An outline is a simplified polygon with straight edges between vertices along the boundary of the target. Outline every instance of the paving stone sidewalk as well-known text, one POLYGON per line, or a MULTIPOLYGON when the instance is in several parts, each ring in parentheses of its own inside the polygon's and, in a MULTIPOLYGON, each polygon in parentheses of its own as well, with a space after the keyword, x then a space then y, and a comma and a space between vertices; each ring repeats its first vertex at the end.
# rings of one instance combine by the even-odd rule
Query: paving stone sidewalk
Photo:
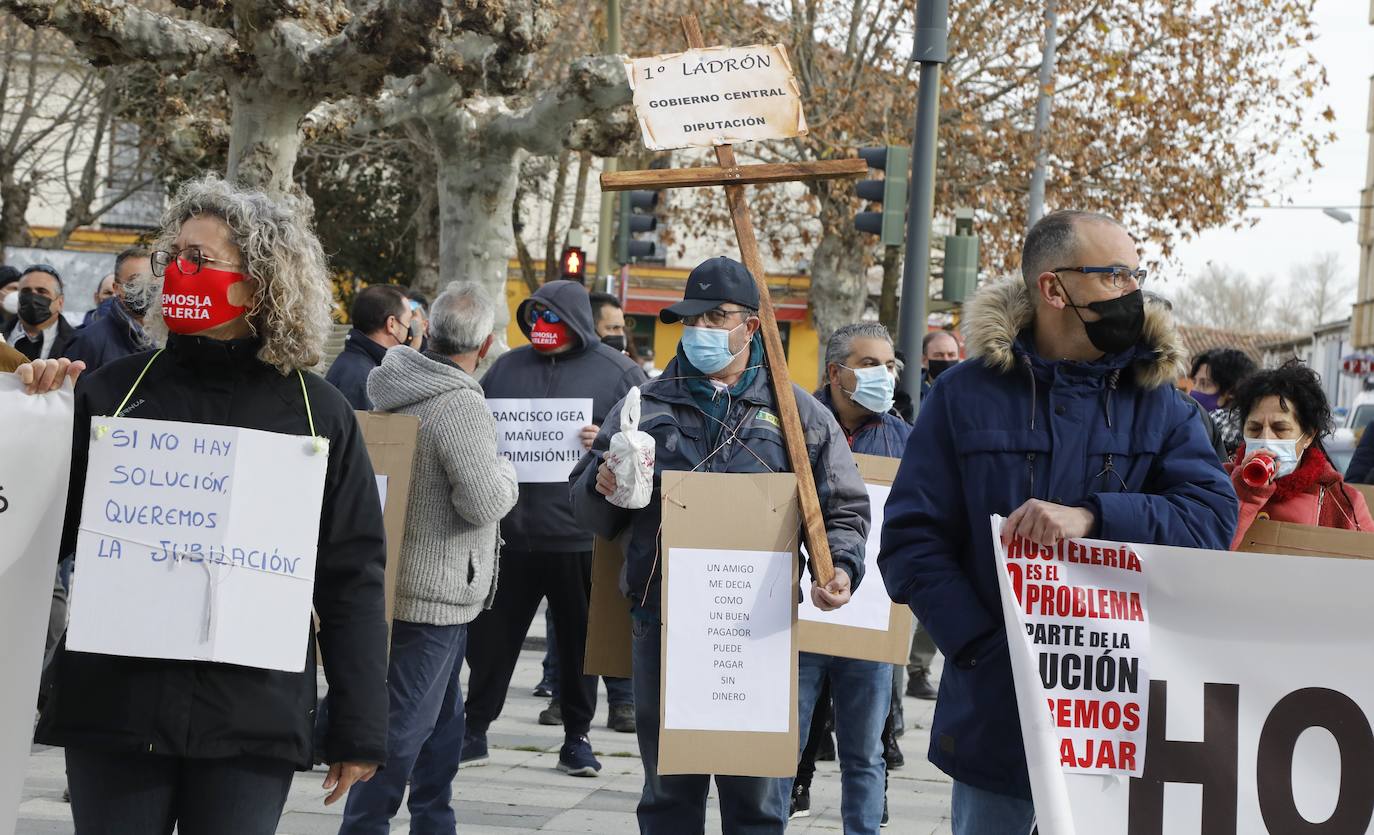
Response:
MULTIPOLYGON (((643 780, 635 736, 607 730, 605 692, 601 691, 598 720, 590 739, 604 767, 600 778, 573 778, 556 771, 562 728, 539 726, 535 718, 547 702, 530 694, 540 676, 541 649, 523 650, 503 716, 490 728, 491 764, 461 770, 454 784, 455 808, 462 835, 512 835, 529 832, 618 834, 638 832, 634 812, 643 780)), ((891 774, 889 793, 892 835, 931 835, 949 832, 949 780, 924 760, 934 703, 905 699, 907 731, 901 742, 907 765, 891 774)), ((70 807, 60 800, 65 783, 61 749, 34 746, 15 835, 72 834, 70 807)), ((343 804, 323 807, 323 770, 296 776, 278 835, 336 835, 343 804)), ((812 790, 812 817, 793 821, 788 833, 842 833, 839 814, 840 784, 837 763, 820 763, 812 790)), ((707 832, 721 831, 713 788, 707 832)), ((393 834, 410 831, 404 805, 392 828, 393 834)), ((542 616, 534 624, 542 631, 542 616)))

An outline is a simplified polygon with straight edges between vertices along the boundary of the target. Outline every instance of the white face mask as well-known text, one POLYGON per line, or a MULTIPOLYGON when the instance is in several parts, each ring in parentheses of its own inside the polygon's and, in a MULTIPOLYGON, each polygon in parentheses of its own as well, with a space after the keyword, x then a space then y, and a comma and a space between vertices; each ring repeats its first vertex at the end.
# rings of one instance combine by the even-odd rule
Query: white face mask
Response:
POLYGON ((1298 440, 1264 439, 1245 437, 1244 441, 1247 454, 1252 454, 1255 450, 1263 449, 1272 454, 1276 467, 1276 473, 1275 478, 1281 478, 1294 472, 1299 464, 1299 455, 1297 450, 1298 440))
POLYGON ((18 311, 18 292, 13 292, 3 298, 5 299, 0 303, 0 308, 3 308, 4 312, 13 315, 17 315, 18 311))

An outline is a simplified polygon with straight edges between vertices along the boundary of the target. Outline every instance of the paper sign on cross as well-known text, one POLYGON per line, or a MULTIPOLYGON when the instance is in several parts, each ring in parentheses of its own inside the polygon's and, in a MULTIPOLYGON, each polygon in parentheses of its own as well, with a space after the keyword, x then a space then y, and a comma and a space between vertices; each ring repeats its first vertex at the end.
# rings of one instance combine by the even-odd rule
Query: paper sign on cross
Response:
MULTIPOLYGON (((758 286, 763 338, 770 376, 782 422, 788 456, 797 479, 805 539, 816 577, 823 585, 832 579, 834 572, 822 515, 784 351, 745 194, 745 185, 857 177, 867 173, 867 163, 859 158, 782 164, 737 165, 733 148, 728 144, 714 144, 718 167, 615 172, 603 174, 600 179, 603 191, 616 191, 723 186, 742 258, 758 286)), ((757 105, 760 114, 699 125, 724 131, 739 125, 761 126, 778 112, 778 100, 795 96, 795 85, 788 72, 783 87, 769 87, 766 79, 760 89, 712 94, 732 102, 732 116, 757 105)), ((683 75, 693 75, 703 70, 756 69, 742 66, 749 56, 723 57, 683 64, 680 56, 664 56, 677 59, 683 75)), ((694 52, 705 49, 703 36, 696 16, 686 16, 681 21, 689 48, 694 52)), ((806 130, 798 102, 794 102, 795 117, 775 136, 796 135, 806 130)), ((652 116, 646 111, 664 106, 665 100, 648 101, 636 95, 636 104, 646 129, 652 116)), ((720 114, 719 102, 710 102, 704 113, 720 114)), ((765 129, 742 135, 759 138, 768 135, 765 129)), ((632 75, 632 85, 643 80, 632 75)))

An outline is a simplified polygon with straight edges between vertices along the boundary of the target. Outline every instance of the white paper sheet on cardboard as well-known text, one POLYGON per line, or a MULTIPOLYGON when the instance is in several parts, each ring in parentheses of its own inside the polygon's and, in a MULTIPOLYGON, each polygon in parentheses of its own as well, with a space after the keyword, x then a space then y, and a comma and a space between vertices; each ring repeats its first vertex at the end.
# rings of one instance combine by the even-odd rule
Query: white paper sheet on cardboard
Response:
POLYGON ((888 596, 877 562, 883 518, 883 512, 891 487, 882 485, 866 484, 870 500, 871 526, 866 546, 864 579, 848 604, 834 611, 824 612, 815 606, 808 591, 812 583, 808 560, 803 559, 802 598, 798 613, 800 620, 882 631, 888 630, 892 611, 892 599, 888 596))
POLYGON ((770 732, 786 732, 789 728, 791 686, 792 553, 782 552, 670 548, 668 554, 670 576, 667 629, 668 654, 673 660, 666 672, 667 701, 664 725, 666 729, 770 732))
POLYGON ((91 441, 77 554, 79 578, 73 581, 68 647, 78 651, 140 657, 213 661, 288 671, 302 671, 306 662, 321 506, 328 455, 314 450, 312 439, 247 429, 166 421, 97 417, 92 427, 108 430, 91 441))

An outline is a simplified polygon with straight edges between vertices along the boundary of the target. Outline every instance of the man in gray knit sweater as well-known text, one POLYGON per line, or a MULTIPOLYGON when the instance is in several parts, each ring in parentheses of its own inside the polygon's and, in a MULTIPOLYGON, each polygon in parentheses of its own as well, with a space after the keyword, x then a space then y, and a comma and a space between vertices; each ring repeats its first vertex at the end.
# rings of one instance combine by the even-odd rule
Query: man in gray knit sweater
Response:
POLYGON ((451 803, 451 784, 458 769, 465 722, 460 676, 470 622, 493 601, 497 586, 500 520, 515 506, 519 494, 513 465, 497 453, 496 430, 480 385, 471 375, 490 346, 494 315, 492 303, 473 285, 445 292, 435 301, 430 314, 429 351, 422 354, 407 347, 392 348, 368 379, 368 395, 378 409, 419 416, 420 427, 399 569, 388 676, 389 696, 388 761, 370 782, 355 784, 349 795, 340 832, 358 835, 385 834, 410 782, 409 807, 412 831, 453 832, 456 825, 451 803))

